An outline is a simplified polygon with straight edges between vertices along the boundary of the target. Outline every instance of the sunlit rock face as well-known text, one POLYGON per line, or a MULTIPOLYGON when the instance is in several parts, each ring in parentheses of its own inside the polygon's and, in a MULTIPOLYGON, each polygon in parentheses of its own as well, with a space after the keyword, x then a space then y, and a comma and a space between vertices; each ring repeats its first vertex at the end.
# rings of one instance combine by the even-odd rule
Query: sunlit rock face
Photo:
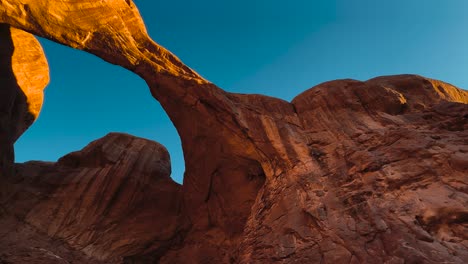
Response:
MULTIPOLYGON (((178 130, 183 145, 186 168, 183 187, 175 186, 167 180, 154 183, 156 190, 141 192, 139 198, 151 202, 170 198, 175 204, 163 202, 150 208, 136 206, 135 213, 154 212, 159 216, 142 220, 123 210, 116 210, 116 214, 103 213, 99 198, 88 201, 86 207, 98 212, 101 217, 82 218, 84 213, 70 211, 72 201, 81 200, 79 193, 70 190, 88 190, 90 179, 102 177, 109 185, 123 188, 104 188, 107 197, 119 197, 119 204, 131 203, 133 197, 121 194, 136 188, 123 183, 119 170, 128 171, 124 165, 130 157, 120 156, 112 166, 98 154, 72 154, 55 164, 18 164, 18 175, 41 179, 60 168, 60 173, 74 184, 17 216, 35 229, 46 233, 46 237, 59 237, 67 247, 95 261, 142 263, 436 263, 443 262, 464 263, 468 256, 467 244, 468 120, 468 93, 447 83, 413 75, 379 77, 368 81, 340 80, 321 84, 299 95, 291 102, 260 95, 245 95, 228 93, 206 81, 149 38, 136 8, 131 2, 122 0, 62 2, 52 5, 47 1, 9 1, 0 3, 0 21, 66 45, 84 50, 133 71, 146 80, 153 95, 162 105, 178 130), (67 219, 64 225, 53 224, 49 219, 67 219), (129 234, 121 238, 122 229, 129 234), (88 172, 97 166, 98 170, 93 173, 88 172), (107 166, 121 168, 111 171, 107 166), (84 16, 82 10, 88 11, 89 16, 84 16)), ((32 181, 26 184, 18 180, 15 188, 36 188, 36 184, 48 188, 58 184, 32 181)), ((4 203, 10 205, 21 202, 26 198, 17 196, 4 203)), ((144 170, 135 170, 130 177, 145 175, 144 170)), ((157 164, 164 156, 155 155, 151 162, 157 164)), ((133 145, 124 145, 121 149, 131 149, 133 145)), ((152 155, 132 158, 149 159, 152 155)), ((68 259, 65 252, 61 258, 68 259)))
POLYGON ((43 91, 49 80, 49 69, 41 46, 34 36, 21 30, 13 28, 6 24, 0 24, 0 169, 0 178, 10 174, 13 161, 13 145, 16 140, 34 121, 38 117, 43 101, 43 91))
POLYGON ((40 36, 51 39, 71 47, 84 50, 97 55, 112 63, 120 65, 128 69, 164 73, 180 76, 181 78, 196 79, 202 82, 202 78, 182 63, 173 55, 162 47, 154 43, 148 36, 143 22, 136 7, 131 0, 73 1, 35 0, 5 0, 0 3, 0 21, 40 36))

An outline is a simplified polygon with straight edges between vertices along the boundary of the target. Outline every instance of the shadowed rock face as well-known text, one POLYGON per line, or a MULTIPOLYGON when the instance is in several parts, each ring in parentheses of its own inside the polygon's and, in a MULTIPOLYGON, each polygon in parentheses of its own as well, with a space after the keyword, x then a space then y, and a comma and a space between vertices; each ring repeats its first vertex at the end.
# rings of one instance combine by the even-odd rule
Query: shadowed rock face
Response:
MULTIPOLYGON (((44 198, 18 217, 47 236, 60 238, 69 246, 95 260, 134 263, 337 263, 463 263, 467 259, 466 220, 468 169, 468 93, 449 84, 414 75, 380 77, 368 81, 342 80, 323 83, 299 95, 291 102, 260 95, 245 95, 228 93, 203 79, 150 39, 134 5, 124 0, 55 2, 47 1, 8 1, 0 3, 0 21, 69 46, 87 51, 133 71, 146 80, 154 97, 161 103, 176 127, 182 140, 186 165, 184 184, 180 187, 167 180, 155 182, 155 191, 135 192, 137 184, 121 184, 135 178, 147 179, 146 170, 128 171, 128 156, 111 154, 134 148, 133 144, 122 146, 92 147, 66 157, 52 165, 30 163, 18 166, 18 175, 49 179, 51 175, 64 175, 70 182, 55 189, 56 195, 44 198), (83 207, 72 210, 88 188, 93 194, 100 190, 101 199, 88 200, 83 207), (133 203, 132 193, 139 193, 137 201, 164 201, 152 207, 133 203), (137 214, 161 216, 135 219, 129 208, 137 214), (95 183, 106 178, 107 185, 95 183), (96 211, 102 217, 92 217, 96 211)), ((152 156, 150 164, 160 164, 165 156, 153 153, 134 157, 144 163, 152 156)), ((11 215, 11 206, 27 198, 17 197, 6 202, 6 213, 11 215)), ((36 188, 41 182, 16 183, 17 188, 36 188)), ((118 136, 120 141, 133 141, 124 136, 118 136)), ((58 185, 45 181, 44 188, 58 185)))
POLYGON ((11 166, 13 162, 13 144, 18 138, 33 122, 38 117, 43 101, 43 91, 49 80, 49 74, 47 62, 43 53, 42 48, 34 36, 21 30, 15 29, 6 24, 0 24, 0 177, 11 174, 11 166))

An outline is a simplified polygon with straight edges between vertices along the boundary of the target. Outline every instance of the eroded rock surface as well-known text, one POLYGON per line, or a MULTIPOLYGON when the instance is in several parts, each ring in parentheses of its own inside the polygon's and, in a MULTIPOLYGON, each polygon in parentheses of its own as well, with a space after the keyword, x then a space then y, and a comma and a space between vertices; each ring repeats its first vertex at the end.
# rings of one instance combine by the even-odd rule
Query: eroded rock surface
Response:
POLYGON ((452 102, 466 97, 466 93, 447 84, 416 76, 407 75, 377 78, 366 82, 350 80, 335 81, 322 84, 296 97, 293 101, 308 151, 301 156, 309 156, 311 168, 293 173, 285 172, 264 187, 257 200, 245 230, 245 239, 241 244, 240 262, 268 262, 319 263, 324 262, 353 263, 432 263, 444 261, 463 263, 467 258, 466 230, 467 182, 467 168, 449 161, 455 156, 465 155, 468 137, 467 104, 452 102), (445 228, 429 228, 430 217, 445 228), (444 214, 445 210, 454 214, 444 214))
MULTIPOLYGON (((23 215, 27 223, 50 236, 60 238, 70 246, 89 257, 131 263, 435 263, 443 262, 464 263, 468 260, 466 235, 467 231, 468 133, 468 93, 444 82, 413 75, 381 77, 364 82, 353 80, 340 80, 321 84, 299 95, 291 102, 265 96, 228 93, 203 79, 148 37, 135 7, 131 2, 120 0, 62 2, 52 5, 47 1, 9 1, 0 3, 0 21, 69 46, 81 49, 133 71, 146 80, 154 97, 160 102, 177 128, 182 141, 186 165, 183 187, 160 187, 167 192, 148 192, 142 195, 148 202, 172 195, 180 198, 177 206, 157 210, 169 210, 172 225, 166 226, 166 218, 152 218, 156 233, 165 239, 153 239, 147 248, 139 247, 142 233, 130 231, 130 224, 122 228, 130 233, 127 239, 119 240, 120 229, 108 229, 108 222, 128 221, 128 214, 108 214, 95 199, 86 204, 106 216, 99 218, 90 217, 87 223, 74 221, 69 225, 50 224, 50 218, 66 219, 88 213, 77 211, 65 216, 54 212, 70 211, 68 203, 59 203, 51 197, 23 215), (82 17, 83 9, 94 15, 82 17), (105 234, 103 242, 98 234, 105 234)), ((79 181, 90 181, 89 166, 106 166, 108 161, 89 154, 75 158, 73 154, 54 165, 27 164, 17 173, 26 177, 48 178, 50 167, 74 167, 63 174, 75 184, 73 189, 87 189, 79 181)), ((119 185, 118 173, 99 167, 110 186, 119 185)), ((57 194, 60 200, 74 201, 82 199, 64 186, 63 191, 57 194)), ((120 188, 110 188, 106 195, 121 197, 122 203, 133 201, 127 196, 120 196, 120 188)), ((149 230, 148 222, 135 220, 132 228, 149 230)), ((19 196, 7 204, 24 200, 19 196)))
MULTIPOLYGON (((158 143, 124 134, 112 133, 94 142, 82 150, 66 155, 56 163, 32 162, 16 165, 16 176, 9 180, 13 181, 8 200, 3 203, 3 208, 7 216, 22 219, 26 226, 34 229, 44 236, 62 241, 77 251, 86 254, 90 259, 109 262, 118 261, 120 257, 167 248, 183 233, 183 224, 181 216, 181 203, 180 186, 169 177, 171 169, 169 155, 166 149, 158 143)), ((67 260, 68 255, 64 254, 61 258, 67 260)), ((9 248, 0 248, 4 253, 9 248)), ((54 248, 48 248, 49 251, 54 252, 54 248)))

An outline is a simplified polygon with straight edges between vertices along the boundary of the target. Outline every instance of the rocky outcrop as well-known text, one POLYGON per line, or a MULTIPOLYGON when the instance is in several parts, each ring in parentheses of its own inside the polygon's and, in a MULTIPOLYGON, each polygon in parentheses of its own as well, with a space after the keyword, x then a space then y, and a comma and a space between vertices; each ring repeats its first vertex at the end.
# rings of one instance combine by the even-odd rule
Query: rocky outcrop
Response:
POLYGON ((255 204, 245 230, 245 239, 241 244, 239 262, 276 262, 319 263, 323 262, 354 263, 400 263, 411 262, 434 263, 442 261, 461 263, 466 259, 466 207, 468 199, 466 192, 467 168, 450 162, 455 157, 466 162, 467 119, 468 105, 452 102, 466 97, 466 93, 447 84, 416 76, 401 76, 383 77, 364 82, 346 80, 324 83, 298 96, 292 101, 301 125, 302 132, 308 152, 300 156, 310 156, 310 168, 296 173, 286 172, 265 186, 255 204), (435 214, 439 225, 451 218, 447 214, 435 213, 447 210, 457 216, 445 231, 428 228, 425 214, 435 214))
POLYGON ((21 219, 29 226, 51 238, 60 239, 75 249, 97 260, 114 261, 123 256, 146 252, 158 251, 168 247, 184 233, 184 224, 181 215, 181 203, 180 186, 170 178, 171 169, 169 155, 166 149, 158 143, 124 134, 112 133, 92 143, 80 151, 66 155, 56 163, 32 162, 16 165, 16 174, 4 210, 9 214, 21 219))
MULTIPOLYGON (((50 5, 48 1, 9 1, 0 3, 0 21, 69 46, 81 49, 133 71, 146 80, 154 97, 161 103, 176 127, 182 140, 186 165, 184 184, 163 194, 156 192, 146 200, 157 200, 162 195, 180 197, 180 206, 157 208, 175 219, 165 232, 167 226, 158 224, 167 220, 153 217, 151 223, 158 226, 155 234, 165 239, 154 239, 150 247, 144 248, 132 240, 118 240, 114 233, 122 229, 109 229, 108 224, 123 215, 104 214, 102 218, 89 218, 86 223, 74 222, 70 226, 52 227, 46 219, 85 215, 77 210, 64 217, 59 213, 43 214, 51 208, 67 211, 73 205, 56 205, 53 198, 29 211, 24 218, 29 224, 51 236, 59 237, 76 249, 103 260, 123 258, 128 263, 273 263, 435 263, 443 261, 462 264, 467 258, 467 193, 468 93, 449 84, 414 75, 381 77, 367 81, 341 80, 321 84, 299 95, 291 102, 259 95, 245 95, 228 93, 208 82, 184 65, 170 53, 149 39, 136 9, 130 1, 119 0, 62 2, 50 5), (95 238, 105 234, 106 242, 95 238), (182 208, 175 215, 171 208, 182 208), (90 15, 83 18, 83 8, 90 15), (110 247, 115 250, 107 252, 102 249, 110 247)), ((79 170, 108 163, 96 154, 72 156, 57 163, 79 170)), ((70 189, 65 188, 58 197, 79 200, 70 189)), ((47 169, 35 168, 18 173, 48 175, 47 169)), ((122 191, 112 187, 105 197, 113 197, 122 191)), ((73 179, 83 179, 83 175, 65 171, 73 179)), ((93 199, 86 206, 92 208, 102 206, 93 199)), ((140 231, 140 221, 135 221, 133 227, 140 231)), ((139 239, 139 232, 131 234, 132 239, 139 239)), ((122 196, 122 203, 128 202, 128 196, 122 196)), ((76 183, 74 189, 87 188, 76 183)), ((116 177, 112 171, 107 177, 116 177)))
MULTIPOLYGON (((198 148, 185 157, 188 165, 200 152, 213 157, 198 167, 194 164, 188 168, 199 172, 187 176, 199 185, 184 182, 184 197, 196 197, 202 189, 197 186, 208 188, 209 198, 195 207, 196 198, 185 202, 196 208, 206 208, 211 226, 196 226, 201 230, 217 230, 207 238, 195 228, 187 235, 185 247, 170 252, 162 259, 165 264, 175 260, 182 262, 188 254, 199 262, 270 263, 277 262, 306 263, 337 262, 384 263, 422 260, 427 263, 449 260, 461 264, 466 257, 466 241, 463 234, 466 230, 467 149, 467 93, 448 84, 413 75, 404 75, 378 78, 365 82, 346 80, 324 83, 301 94, 290 103, 263 96, 226 94, 224 106, 230 104, 234 112, 231 116, 215 114, 223 111, 219 105, 209 108, 199 103, 200 112, 208 109, 217 120, 196 131, 205 136, 186 144, 200 146, 208 150, 198 148), (235 196, 211 201, 212 194, 226 186, 241 188, 248 183, 234 184, 232 178, 256 180, 260 187, 241 233, 228 233, 229 229, 223 226, 223 215, 241 213, 235 210, 214 211, 236 200, 235 196), (449 227, 435 231, 419 220, 439 210, 454 212, 456 220, 451 222, 448 216, 440 217, 453 224, 449 227), (222 169, 229 166, 223 159, 237 165, 241 172, 236 175, 222 169), (244 160, 256 160, 260 166, 253 164, 242 167, 244 160), (211 242, 209 249, 195 251, 193 247, 202 248, 211 242), (252 173, 249 169, 256 168, 258 172, 252 173), (211 176, 204 183, 206 173, 211 176), (218 128, 215 133, 209 126, 218 128), (210 139, 219 144, 212 145, 210 139), (216 169, 206 170, 214 165, 216 169), (217 212, 215 219, 211 212, 217 212)), ((190 125, 196 128, 201 126, 199 121, 190 125)), ((199 213, 196 220, 204 219, 199 213)))
POLYGON ((38 117, 43 101, 43 91, 49 80, 49 74, 47 62, 43 53, 42 48, 34 36, 21 30, 15 29, 6 24, 0 24, 0 131, 0 176, 11 174, 11 170, 13 162, 13 145, 16 140, 33 122, 38 117))

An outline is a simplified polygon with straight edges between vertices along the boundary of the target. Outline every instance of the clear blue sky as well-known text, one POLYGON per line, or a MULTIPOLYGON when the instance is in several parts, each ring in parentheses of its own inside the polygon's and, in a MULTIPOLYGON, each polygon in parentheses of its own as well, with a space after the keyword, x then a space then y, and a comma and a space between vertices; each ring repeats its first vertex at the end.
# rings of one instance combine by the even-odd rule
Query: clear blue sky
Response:
MULTIPOLYGON (((333 79, 350 78, 364 80, 381 75, 413 73, 444 80, 462 88, 468 88, 468 0, 400 0, 386 1, 364 0, 288 0, 243 0, 231 1, 209 0, 192 0, 152 1, 136 0, 152 38, 173 52, 187 64, 209 80, 229 91, 245 93, 261 93, 289 100, 299 93, 319 83, 333 79)), ((90 142, 112 131, 124 132, 158 141, 168 148, 172 158, 173 178, 181 183, 184 169, 180 140, 175 129, 158 103, 151 96, 145 83, 134 74, 91 55, 52 43, 41 39, 50 65, 51 82, 46 91, 45 103, 39 119, 16 143, 16 158, 18 162, 30 160, 55 160, 65 154, 80 149, 90 142)))

